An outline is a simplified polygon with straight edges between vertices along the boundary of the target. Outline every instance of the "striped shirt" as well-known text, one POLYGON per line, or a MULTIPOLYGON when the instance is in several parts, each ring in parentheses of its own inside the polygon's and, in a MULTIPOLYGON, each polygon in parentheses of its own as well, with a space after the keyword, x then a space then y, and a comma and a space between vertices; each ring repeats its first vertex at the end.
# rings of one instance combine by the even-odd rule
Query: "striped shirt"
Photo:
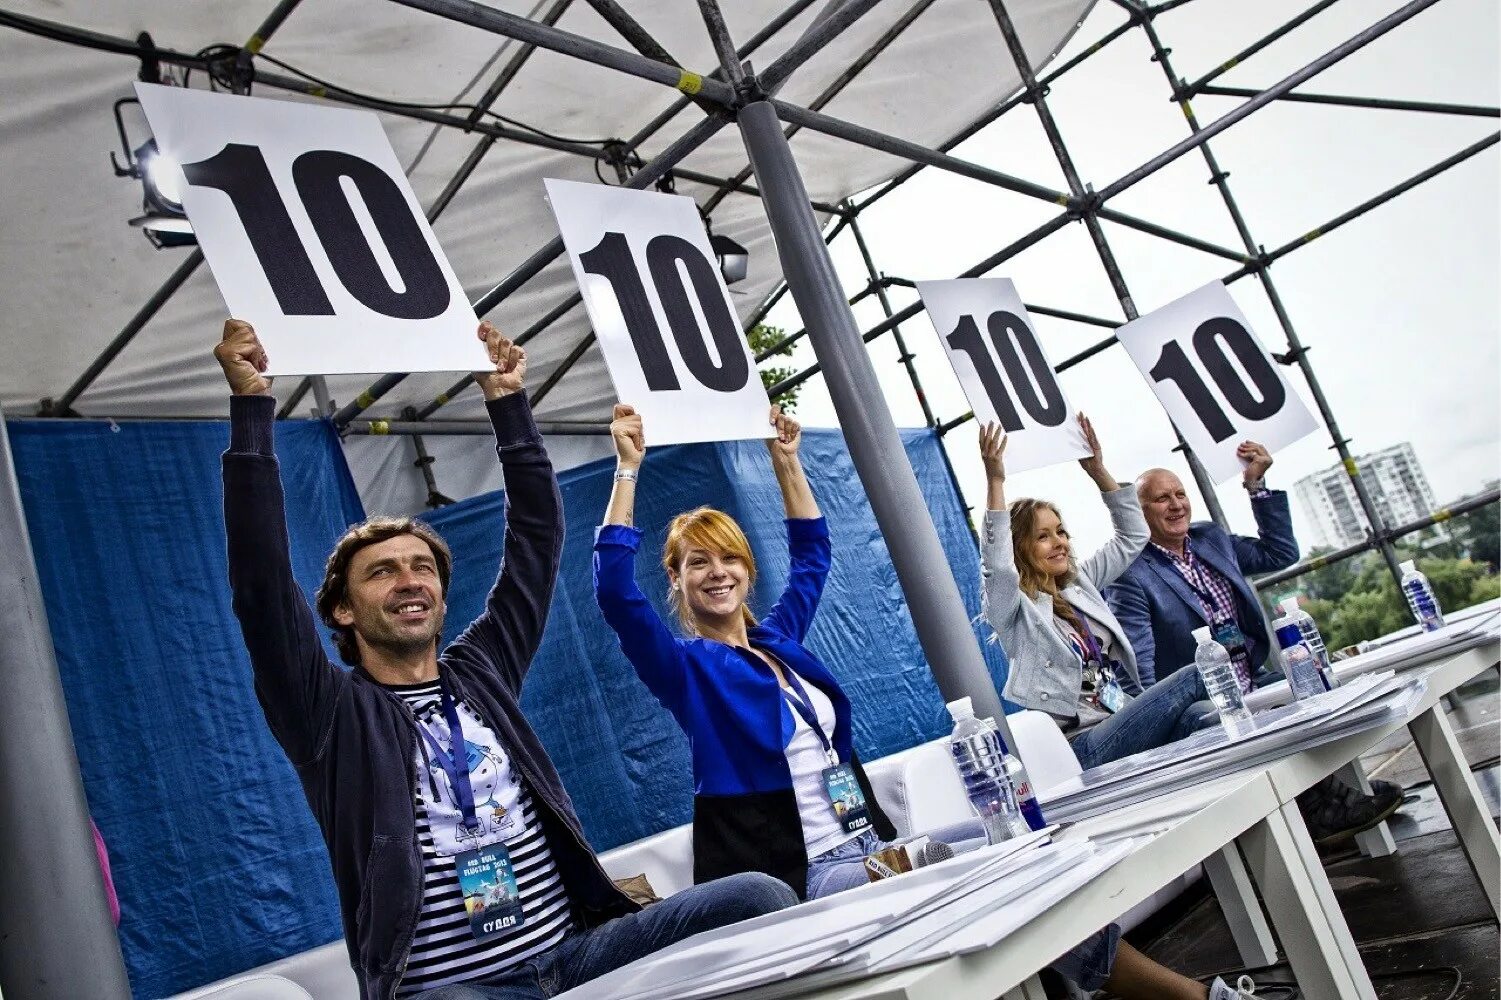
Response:
MULTIPOLYGON (((443 985, 486 981, 559 943, 574 926, 569 901, 534 809, 531 793, 511 771, 509 758, 491 731, 462 702, 458 703, 477 814, 484 834, 479 842, 462 842, 462 816, 454 801, 446 774, 431 758, 424 740, 418 736, 416 834, 422 854, 424 877, 421 910, 409 958, 397 995, 408 996, 443 985), (503 840, 510 854, 522 902, 523 925, 513 933, 484 943, 474 940, 455 868, 454 853, 503 840)), ((436 680, 418 685, 392 687, 445 750, 451 749, 449 731, 441 709, 441 690, 436 680)))

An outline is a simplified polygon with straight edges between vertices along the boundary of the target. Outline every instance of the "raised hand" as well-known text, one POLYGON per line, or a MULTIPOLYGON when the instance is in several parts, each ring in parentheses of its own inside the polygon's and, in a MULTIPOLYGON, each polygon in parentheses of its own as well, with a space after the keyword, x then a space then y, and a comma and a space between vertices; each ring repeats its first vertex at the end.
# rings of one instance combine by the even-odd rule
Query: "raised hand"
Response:
POLYGON ((1237 449, 1237 457, 1247 465, 1242 477, 1248 482, 1262 479, 1267 471, 1273 464, 1273 459, 1268 450, 1262 445, 1256 442, 1248 440, 1241 443, 1237 449))
POLYGON ((614 407, 610 431, 616 450, 618 467, 634 469, 639 467, 644 457, 645 448, 643 419, 632 406, 618 402, 614 407))
POLYGON ((979 443, 981 455, 987 479, 996 482, 1004 482, 1006 475, 1003 457, 1007 442, 1007 438, 1000 425, 993 423, 982 424, 979 433, 979 443))
POLYGON ((1102 455, 1102 447, 1090 420, 1081 411, 1077 418, 1086 443, 1091 451, 1091 455, 1079 459, 1080 466, 1092 474, 1097 471, 1103 471, 1104 467, 1102 455))
POLYGON ((271 379, 262 374, 269 366, 268 356, 250 323, 232 318, 225 321, 222 341, 214 349, 214 354, 234 395, 269 395, 271 391, 271 379))
POLYGON ((776 429, 776 436, 767 440, 767 445, 774 459, 789 459, 797 456, 801 440, 801 426, 799 422, 781 410, 779 405, 773 404, 770 409, 769 421, 776 429))
POLYGON ((526 355, 525 350, 501 334, 500 330, 488 321, 481 321, 477 333, 478 339, 485 343, 494 370, 473 373, 487 400, 494 400, 523 390, 526 371, 526 355))

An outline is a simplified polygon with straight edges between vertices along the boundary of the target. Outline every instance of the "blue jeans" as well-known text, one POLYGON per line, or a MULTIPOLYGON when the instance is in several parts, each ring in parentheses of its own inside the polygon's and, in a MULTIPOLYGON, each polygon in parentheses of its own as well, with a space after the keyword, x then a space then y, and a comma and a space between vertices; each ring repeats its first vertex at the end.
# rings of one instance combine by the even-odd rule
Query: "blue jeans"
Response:
POLYGON ((1216 721, 1216 712, 1196 667, 1186 665, 1146 690, 1109 718, 1075 736, 1071 741, 1073 752, 1085 770, 1185 738, 1195 731, 1216 721))
MULTIPOLYGON (((859 836, 810 860, 807 875, 807 899, 815 899, 869 883, 863 862, 866 856, 890 846, 868 830, 859 836)), ((1086 991, 1093 991, 1102 988, 1111 971, 1120 935, 1120 927, 1111 924, 1053 962, 1049 968, 1086 991)), ((977 819, 929 831, 927 835, 934 840, 953 845, 968 841, 986 839, 983 827, 977 819)))
POLYGON ((779 879, 762 873, 742 873, 688 888, 633 914, 616 918, 594 928, 572 932, 556 946, 489 981, 438 987, 418 994, 415 1000, 546 1000, 695 934, 790 907, 799 901, 792 889, 779 879))

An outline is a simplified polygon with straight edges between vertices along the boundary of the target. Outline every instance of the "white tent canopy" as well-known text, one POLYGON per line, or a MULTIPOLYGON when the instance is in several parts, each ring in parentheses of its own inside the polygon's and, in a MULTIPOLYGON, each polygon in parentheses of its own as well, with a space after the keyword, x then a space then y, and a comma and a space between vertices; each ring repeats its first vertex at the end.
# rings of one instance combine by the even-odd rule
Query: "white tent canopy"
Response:
MULTIPOLYGON (((191 250, 156 250, 124 222, 140 210, 139 184, 112 176, 107 152, 120 147, 110 104, 131 92, 137 61, 11 30, 0 34, 8 220, 0 244, 7 308, 0 400, 10 415, 25 415, 72 383, 191 250)), ((879 4, 794 73, 778 97, 809 106, 917 7, 922 12, 823 108, 828 114, 933 148, 1021 86, 989 7, 973 0, 879 4)), ((264 55, 362 94, 426 105, 476 102, 521 46, 508 39, 391 3, 311 0, 295 8, 264 48, 264 55)), ((434 226, 464 288, 476 299, 557 234, 543 195, 543 177, 616 181, 609 165, 592 158, 503 140, 495 143, 434 226)), ((72 406, 83 415, 174 417, 226 413, 225 390, 209 352, 226 311, 207 267, 200 268, 72 406)), ((492 106, 501 115, 570 139, 628 138, 680 97, 677 91, 538 49, 492 106)), ((148 30, 158 47, 191 54, 214 44, 243 44, 268 12, 259 5, 228 2, 27 0, 9 5, 16 12, 129 40, 148 30)), ((905 160, 804 130, 791 141, 812 199, 831 205, 906 169, 905 160)), ((383 123, 423 205, 431 205, 479 140, 454 128, 383 114, 383 123)), ((750 276, 732 289, 743 318, 780 282, 780 267, 758 198, 735 192, 714 208, 713 226, 750 248, 750 276)), ((696 5, 688 0, 629 4, 629 13, 682 65, 707 73, 718 65, 696 5)), ((542 420, 606 419, 613 395, 598 349, 591 349, 538 407, 542 420)), ((1039 65, 1056 53, 1089 9, 1088 0, 1031 0, 1010 4, 1031 59, 1039 65)), ((556 261, 490 314, 506 331, 521 331, 575 292, 565 261, 556 261)), ((529 344, 534 385, 546 378, 589 333, 583 308, 575 308, 529 344)), ((686 158, 683 168, 717 178, 732 178, 747 167, 747 153, 731 127, 686 158)), ((430 402, 457 376, 442 374, 409 377, 368 411, 388 418, 430 402)), ((724 8, 733 37, 742 44, 788 8, 790 0, 737 0, 724 8)), ((750 58, 757 68, 771 64, 831 5, 804 1, 801 11, 750 58)), ((557 27, 621 48, 629 47, 589 3, 568 3, 557 27)), ((704 116, 691 104, 641 146, 647 160, 704 116)), ((331 378, 330 393, 341 404, 355 398, 371 378, 331 378)), ((476 418, 481 397, 469 392, 442 409, 444 418, 476 418)), ((536 19, 556 4, 551 0, 507 1, 495 6, 536 19)), ((678 178, 677 190, 705 204, 716 188, 678 178)), ((137 107, 123 109, 136 146, 149 134, 137 107)), ((261 84, 252 93, 278 99, 313 100, 261 84)), ((202 72, 190 75, 190 86, 209 85, 202 72)), ((261 70, 292 75, 262 59, 261 70)))

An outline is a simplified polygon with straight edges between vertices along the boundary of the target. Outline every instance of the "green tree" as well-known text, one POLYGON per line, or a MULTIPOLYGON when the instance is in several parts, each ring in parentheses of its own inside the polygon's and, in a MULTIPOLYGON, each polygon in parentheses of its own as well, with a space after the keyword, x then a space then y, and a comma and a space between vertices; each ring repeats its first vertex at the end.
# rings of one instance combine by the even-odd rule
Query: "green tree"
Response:
MULTIPOLYGON (((753 355, 759 357, 785 338, 785 331, 781 328, 763 324, 758 324, 746 334, 753 355)), ((797 369, 790 366, 759 367, 759 373, 764 387, 769 390, 775 385, 795 374, 797 369)), ((788 390, 777 400, 785 412, 794 413, 801 386, 788 390)), ((790 357, 793 353, 790 345, 770 353, 769 357, 790 357)))

